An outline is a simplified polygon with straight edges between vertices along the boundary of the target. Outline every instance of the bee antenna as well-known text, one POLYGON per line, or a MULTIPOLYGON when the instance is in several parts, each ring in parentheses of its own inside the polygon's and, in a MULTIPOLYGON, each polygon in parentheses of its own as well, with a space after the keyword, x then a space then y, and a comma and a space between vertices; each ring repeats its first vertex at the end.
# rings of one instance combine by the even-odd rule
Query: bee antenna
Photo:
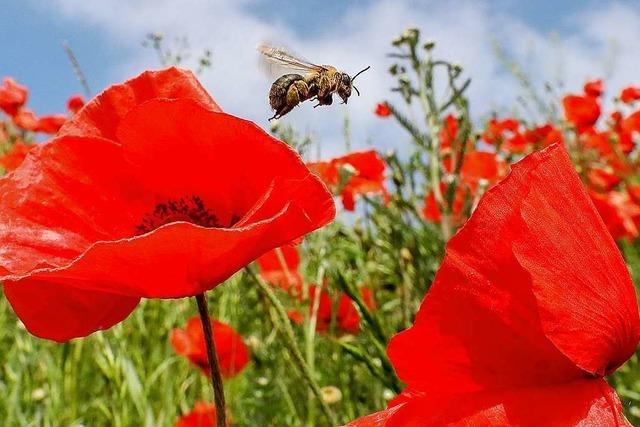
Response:
POLYGON ((360 96, 360 93, 358 89, 356 88, 358 87, 353 86, 353 87, 355 90, 358 96, 360 96))
POLYGON ((360 71, 351 78, 352 83, 356 78, 358 76, 372 67, 368 66, 367 67, 360 71))

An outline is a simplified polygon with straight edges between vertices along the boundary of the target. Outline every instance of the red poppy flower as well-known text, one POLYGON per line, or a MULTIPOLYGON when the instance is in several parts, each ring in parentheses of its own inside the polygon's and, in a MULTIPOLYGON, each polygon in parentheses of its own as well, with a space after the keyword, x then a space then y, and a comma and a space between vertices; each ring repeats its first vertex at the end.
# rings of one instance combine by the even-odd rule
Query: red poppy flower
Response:
POLYGON ((620 98, 622 102, 628 104, 638 100, 640 100, 640 87, 632 86, 627 87, 623 88, 620 94, 620 98))
POLYGON ((72 114, 76 114, 85 104, 85 101, 82 95, 77 94, 72 96, 67 100, 67 107, 68 111, 72 114))
MULTIPOLYGON (((318 307, 316 317, 316 331, 321 332, 325 332, 328 330, 332 320, 333 302, 328 292, 324 288, 318 289, 317 285, 310 285, 308 289, 308 293, 309 315, 313 312, 314 305, 317 297, 318 307)), ((296 324, 301 325, 304 321, 304 316, 302 312, 298 310, 292 310, 288 312, 288 317, 296 324)), ((300 295, 300 301, 303 301, 302 295, 300 295)))
POLYGON ((640 225, 640 207, 631 198, 628 192, 610 191, 606 193, 590 192, 591 199, 614 239, 626 238, 631 239, 635 239, 640 235, 639 231, 640 225))
POLYGON ((302 313, 298 310, 291 310, 287 312, 287 315, 291 321, 292 321, 296 324, 301 325, 304 321, 304 317, 302 313))
POLYGON ((604 90, 604 85, 602 79, 595 79, 586 82, 584 86, 584 91, 586 95, 593 97, 597 97, 601 96, 604 90))
POLYGON ((387 103, 383 102, 384 103, 379 103, 377 104, 374 112, 377 116, 382 117, 389 117, 392 113, 387 103))
POLYGON ((590 130, 581 135, 581 139, 586 147, 596 150, 603 156, 607 156, 612 153, 613 147, 612 140, 612 136, 611 132, 607 131, 599 132, 590 130))
POLYGON ((473 151, 466 155, 460 171, 461 180, 471 188, 473 193, 476 189, 478 184, 482 179, 491 184, 496 182, 499 179, 506 168, 505 162, 498 158, 494 152, 473 151))
POLYGON ((509 138, 518 133, 520 124, 516 119, 510 118, 500 119, 493 118, 488 122, 482 135, 482 139, 489 144, 498 145, 502 144, 506 138, 509 138))
POLYGON ((192 411, 180 417, 174 427, 216 427, 216 409, 214 404, 207 402, 196 402, 192 411))
POLYGON ((391 338, 388 353, 400 378, 408 384, 408 388, 387 410, 355 422, 350 426, 472 426, 625 425, 618 397, 602 377, 611 373, 634 353, 640 337, 640 322, 634 287, 623 259, 582 185, 564 148, 556 145, 531 155, 515 165, 507 178, 487 192, 469 221, 448 243, 445 258, 411 328, 391 338))
POLYGON ((14 116, 22 106, 26 103, 28 95, 28 90, 26 87, 19 84, 13 79, 9 77, 5 77, 0 87, 0 109, 10 116, 14 116))
POLYGON ((618 144, 620 149, 623 153, 627 154, 631 152, 635 148, 635 144, 634 139, 632 134, 635 129, 625 129, 625 119, 620 111, 614 111, 610 116, 610 127, 613 133, 618 144))
POLYGON ((300 258, 297 247, 292 245, 286 245, 280 248, 283 260, 275 249, 261 256, 257 261, 260 268, 260 276, 267 282, 273 285, 278 286, 287 292, 298 293, 302 286, 303 280, 298 270, 300 262, 300 258))
POLYGON ((443 126, 440 132, 439 139, 440 137, 440 149, 444 151, 451 148, 455 141, 456 141, 459 129, 457 118, 453 114, 449 114, 444 118, 443 126))
POLYGON ((351 153, 325 162, 313 162, 308 164, 309 168, 317 174, 329 186, 341 195, 344 209, 352 212, 355 208, 355 199, 356 195, 377 193, 382 194, 385 203, 389 202, 389 194, 386 188, 384 175, 386 164, 383 158, 374 150, 369 150, 351 153), (341 175, 344 168, 349 168, 347 182, 341 182, 341 175))
POLYGON ((50 134, 55 134, 66 122, 68 118, 64 115, 58 114, 41 116, 41 117, 36 116, 34 112, 29 109, 24 108, 19 110, 12 118, 15 125, 25 130, 35 132, 40 132, 50 134))
POLYGON ((589 96, 568 95, 563 98, 563 104, 565 112, 565 116, 567 120, 575 125, 576 129, 579 134, 591 128, 597 121, 601 112, 597 98, 589 96))
MULTIPOLYGON (((360 329, 360 315, 353 300, 345 294, 342 294, 339 301, 337 315, 337 323, 340 330, 350 333, 357 333, 360 329)), ((375 310, 375 303, 372 292, 367 288, 362 287, 360 290, 362 300, 369 310, 375 310)))
POLYGON ((316 331, 321 332, 326 332, 331 324, 333 308, 333 302, 328 292, 321 288, 319 294, 317 294, 319 288, 315 285, 310 285, 308 290, 309 294, 309 312, 311 312, 315 303, 315 298, 319 298, 316 325, 316 331))
POLYGON ((640 204, 640 183, 634 182, 628 182, 626 186, 626 189, 628 193, 631 198, 636 204, 640 204))
POLYGON ((531 147, 528 141, 524 137, 521 133, 517 132, 508 137, 504 139, 504 143, 500 147, 502 151, 509 153, 518 154, 522 154, 531 151, 531 147))
POLYGON ((63 341, 108 328, 126 318, 141 298, 175 298, 193 296, 213 288, 265 252, 285 244, 333 220, 336 208, 326 187, 306 167, 296 152, 247 121, 222 113, 189 72, 173 69, 146 73, 123 84, 112 87, 87 104, 61 130, 57 138, 34 148, 20 167, 0 180, 0 239, 4 242, 0 257, 0 278, 4 283, 5 294, 29 331, 40 337, 63 341))
POLYGON ((21 141, 17 141, 11 146, 10 150, 0 156, 0 166, 2 166, 6 172, 11 171, 17 168, 24 160, 26 156, 29 151, 33 146, 33 144, 25 143, 21 141))
POLYGON ((35 126, 34 131, 39 132, 50 134, 54 134, 66 123, 67 119, 66 115, 58 114, 51 115, 47 115, 39 117, 35 126))
MULTIPOLYGON (((242 371, 249 361, 249 352, 240 335, 230 326, 211 318, 211 325, 213 330, 214 340, 222 374, 226 378, 230 378, 242 371)), ((185 356, 208 376, 210 375, 204 331, 199 317, 191 317, 184 329, 177 328, 172 330, 170 340, 175 352, 180 355, 185 356)))
MULTIPOLYGON (((424 218, 429 221, 437 223, 442 220, 442 213, 433 191, 429 191, 425 196, 424 205, 422 212, 424 218)), ((463 186, 458 186, 455 191, 453 203, 451 210, 452 217, 454 223, 459 224, 463 221, 462 213, 466 194, 463 186)), ((441 191, 443 195, 446 193, 447 185, 441 182, 441 191)))
POLYGON ((564 140, 562 132, 551 124, 545 124, 531 129, 526 130, 523 135, 526 142, 540 148, 549 146, 554 143, 562 143, 564 140))
POLYGON ((635 132, 640 132, 640 109, 639 111, 634 112, 620 122, 620 128, 626 132, 632 133, 635 132))
POLYGON ((621 177, 616 174, 613 168, 607 167, 592 167, 587 174, 587 178, 590 185, 599 191, 608 191, 621 182, 621 177))
MULTIPOLYGON (((336 325, 339 330, 344 332, 353 334, 359 332, 360 319, 360 315, 353 300, 346 294, 340 292, 336 314, 336 325)), ((324 332, 328 331, 332 321, 334 304, 328 292, 321 288, 319 295, 317 295, 317 285, 309 285, 309 312, 313 311, 314 298, 319 298, 316 320, 316 331, 320 332, 324 332)), ((363 287, 360 291, 362 299, 365 305, 371 310, 375 310, 375 303, 372 292, 367 288, 363 287)), ((302 313, 294 309, 288 313, 290 319, 298 324, 302 324, 303 320, 302 313)))
POLYGON ((12 117, 12 122, 18 127, 24 130, 31 131, 36 131, 38 124, 38 119, 35 114, 32 110, 26 108, 22 108, 15 113, 12 117))

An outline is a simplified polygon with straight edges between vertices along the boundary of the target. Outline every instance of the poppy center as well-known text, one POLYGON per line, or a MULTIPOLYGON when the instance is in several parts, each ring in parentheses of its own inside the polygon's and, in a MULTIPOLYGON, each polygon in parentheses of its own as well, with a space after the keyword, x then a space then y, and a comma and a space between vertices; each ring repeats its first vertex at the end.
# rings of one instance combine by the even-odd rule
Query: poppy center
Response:
POLYGON ((141 222, 135 229, 142 234, 149 232, 161 226, 169 223, 181 221, 188 222, 201 226, 209 228, 220 227, 224 226, 218 221, 217 216, 210 211, 199 196, 191 196, 178 199, 170 199, 156 205, 153 211, 144 216, 141 222))

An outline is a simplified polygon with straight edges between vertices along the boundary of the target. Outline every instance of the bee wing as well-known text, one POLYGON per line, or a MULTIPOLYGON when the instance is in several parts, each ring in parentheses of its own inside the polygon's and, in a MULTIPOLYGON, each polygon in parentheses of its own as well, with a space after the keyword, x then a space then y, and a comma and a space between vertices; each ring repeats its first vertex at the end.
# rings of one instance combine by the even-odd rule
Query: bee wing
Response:
POLYGON ((310 62, 300 58, 292 54, 283 48, 277 47, 265 43, 261 43, 257 49, 261 55, 263 68, 273 77, 277 77, 289 71, 305 72, 303 73, 326 71, 325 67, 310 62))

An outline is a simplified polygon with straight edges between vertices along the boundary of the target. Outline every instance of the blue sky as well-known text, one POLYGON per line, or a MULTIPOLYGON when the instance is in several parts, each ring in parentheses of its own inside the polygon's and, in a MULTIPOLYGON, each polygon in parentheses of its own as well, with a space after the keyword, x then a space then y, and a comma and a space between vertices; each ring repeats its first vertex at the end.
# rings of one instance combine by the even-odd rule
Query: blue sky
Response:
MULTIPOLYGON (((227 111, 259 121, 269 114, 268 104, 253 100, 255 93, 266 93, 271 82, 257 69, 254 46, 259 40, 282 42, 309 58, 338 64, 349 71, 373 64, 372 72, 361 83, 362 97, 349 105, 349 113, 362 123, 354 133, 361 140, 380 135, 378 125, 369 112, 376 101, 389 95, 387 91, 392 82, 386 74, 388 43, 403 27, 417 26, 438 42, 439 54, 461 62, 473 80, 470 95, 478 113, 506 105, 519 93, 516 83, 507 76, 493 53, 493 44, 496 40, 532 71, 540 83, 552 78, 555 68, 563 67, 563 78, 569 88, 577 88, 585 78, 604 75, 610 77, 611 87, 640 82, 634 71, 640 68, 639 51, 634 45, 640 37, 640 5, 631 1, 605 2, 571 0, 526 2, 514 0, 481 1, 449 0, 311 0, 307 1, 261 0, 132 0, 26 0, 4 2, 0 22, 0 38, 3 42, 3 53, 0 59, 0 76, 11 75, 31 89, 29 106, 41 114, 62 111, 67 97, 82 90, 73 73, 62 47, 63 40, 69 42, 81 63, 94 93, 113 83, 159 65, 152 53, 141 46, 145 33, 162 30, 168 37, 188 36, 194 51, 213 49, 213 71, 202 78, 204 82, 227 111), (609 73, 606 62, 612 51, 617 54, 616 73, 609 73), (561 46, 551 36, 558 32, 561 46)), ((323 138, 333 141, 344 111, 334 107, 319 113, 299 107, 288 118, 304 129, 319 132, 323 138)))
MULTIPOLYGON (((68 17, 48 7, 43 7, 44 2, 26 1, 6 1, 0 16, 0 40, 9 41, 3 43, 3 54, 0 60, 0 72, 4 75, 11 75, 28 85, 31 91, 30 105, 38 111, 53 112, 61 110, 68 94, 83 91, 73 74, 62 46, 63 41, 69 42, 79 58, 94 91, 98 91, 108 84, 110 65, 119 62, 137 50, 142 50, 141 40, 132 40, 128 46, 112 42, 110 37, 102 31, 93 29, 92 24, 68 17)), ((373 2, 369 0, 344 1, 340 0, 325 0, 295 1, 274 0, 245 5, 247 12, 262 17, 266 20, 291 27, 302 40, 316 33, 341 31, 334 24, 335 19, 349 9, 356 10, 373 2)), ((554 31, 565 32, 570 30, 570 16, 585 7, 585 1, 574 0, 558 2, 545 0, 534 2, 490 2, 493 8, 505 10, 544 31, 554 31)), ((174 36, 181 36, 180 28, 176 28, 174 36)), ((150 26, 144 30, 151 32, 157 30, 150 26)), ((152 61, 148 66, 153 67, 158 65, 152 61)))

